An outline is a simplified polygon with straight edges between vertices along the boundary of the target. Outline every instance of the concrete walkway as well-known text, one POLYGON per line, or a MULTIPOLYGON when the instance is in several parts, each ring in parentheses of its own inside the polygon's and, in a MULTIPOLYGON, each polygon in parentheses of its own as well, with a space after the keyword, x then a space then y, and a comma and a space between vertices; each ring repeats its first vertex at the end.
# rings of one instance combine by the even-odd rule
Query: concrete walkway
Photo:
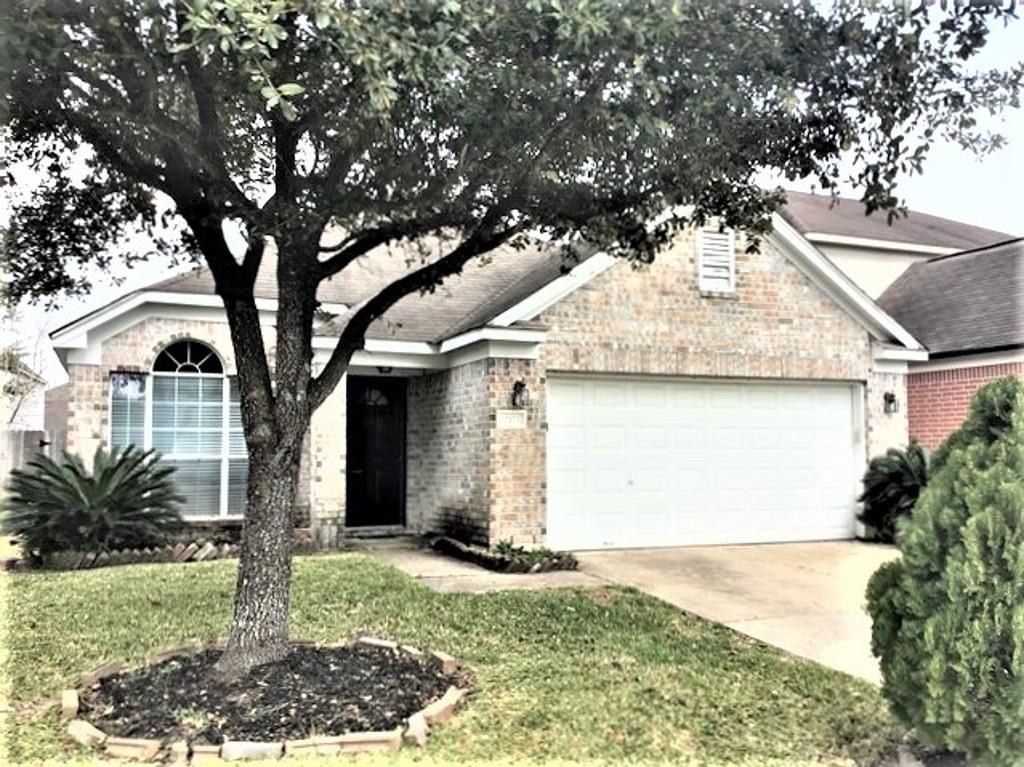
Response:
POLYGON ((533 574, 502 574, 436 552, 411 541, 381 542, 366 541, 359 544, 360 548, 393 565, 428 586, 440 592, 459 592, 478 593, 517 589, 536 589, 566 587, 599 587, 607 585, 606 581, 594 575, 576 571, 561 571, 533 574))
POLYGON ((767 643, 875 683, 881 681, 877 664, 870 651, 870 620, 864 610, 866 584, 871 574, 883 563, 899 556, 895 547, 845 541, 835 542, 579 552, 582 573, 641 589, 684 610, 725 625, 767 643))

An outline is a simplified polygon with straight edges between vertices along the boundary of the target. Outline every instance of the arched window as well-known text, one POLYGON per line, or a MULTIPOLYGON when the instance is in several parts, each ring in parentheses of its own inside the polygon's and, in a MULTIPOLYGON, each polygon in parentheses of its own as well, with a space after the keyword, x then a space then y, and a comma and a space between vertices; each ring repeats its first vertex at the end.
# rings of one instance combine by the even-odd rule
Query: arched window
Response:
POLYGON ((244 510, 248 460, 242 428, 236 379, 224 375, 223 364, 215 351, 205 344, 194 340, 184 340, 170 344, 157 356, 150 376, 118 373, 112 377, 111 442, 113 447, 137 443, 141 434, 144 447, 155 449, 165 462, 176 467, 175 481, 186 500, 183 510, 185 517, 202 518, 241 515, 244 510), (141 412, 143 424, 138 423, 141 412))
POLYGON ((155 360, 153 368, 154 372, 183 373, 200 373, 214 375, 223 375, 223 367, 218 356, 211 348, 197 341, 187 340, 174 343, 165 348, 155 360))

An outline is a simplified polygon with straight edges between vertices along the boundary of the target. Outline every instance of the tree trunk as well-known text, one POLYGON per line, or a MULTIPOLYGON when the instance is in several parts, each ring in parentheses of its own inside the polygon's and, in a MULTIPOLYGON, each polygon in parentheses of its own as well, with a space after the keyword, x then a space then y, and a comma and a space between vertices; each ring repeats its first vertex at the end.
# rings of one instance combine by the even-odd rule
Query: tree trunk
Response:
POLYGON ((285 437, 288 447, 264 457, 257 453, 250 455, 246 513, 243 525, 240 559, 231 632, 224 652, 217 664, 217 672, 226 677, 236 677, 259 665, 278 660, 287 653, 295 499, 299 473, 302 436, 306 429, 300 426, 295 429, 299 434, 285 437))

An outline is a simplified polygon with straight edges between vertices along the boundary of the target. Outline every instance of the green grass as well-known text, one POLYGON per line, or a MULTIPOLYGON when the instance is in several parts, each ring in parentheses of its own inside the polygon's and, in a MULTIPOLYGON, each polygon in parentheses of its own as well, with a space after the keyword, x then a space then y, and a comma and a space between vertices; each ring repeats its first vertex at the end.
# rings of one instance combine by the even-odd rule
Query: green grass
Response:
MULTIPOLYGON (((466 710, 435 731, 426 750, 404 749, 397 757, 358 759, 356 764, 547 763, 579 762, 725 765, 872 764, 901 734, 875 688, 850 677, 786 655, 628 589, 522 591, 472 595, 435 593, 389 566, 362 554, 344 554, 297 559, 291 628, 293 637, 327 641, 365 632, 451 653, 476 669, 478 685, 466 710)), ((188 639, 212 640, 226 634, 235 573, 234 561, 197 564, 132 566, 63 574, 17 574, 8 576, 8 642, 11 697, 17 704, 55 695, 84 670, 110 657, 135 661, 188 639)), ((88 760, 90 755, 64 742, 52 709, 15 716, 9 737, 12 760, 27 762, 88 760)), ((350 756, 316 763, 351 764, 350 756)))

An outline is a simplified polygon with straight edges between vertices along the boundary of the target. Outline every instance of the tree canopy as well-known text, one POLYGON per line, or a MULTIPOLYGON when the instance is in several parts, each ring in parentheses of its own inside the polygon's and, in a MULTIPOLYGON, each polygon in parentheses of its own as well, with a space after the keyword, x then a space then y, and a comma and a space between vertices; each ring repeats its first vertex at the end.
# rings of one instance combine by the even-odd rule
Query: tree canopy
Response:
POLYGON ((726 224, 760 228, 778 199, 756 187, 757 173, 772 168, 791 178, 813 176, 825 190, 840 182, 839 155, 849 149, 868 208, 894 208, 897 176, 918 169, 928 148, 937 138, 952 138, 982 149, 998 140, 976 129, 975 113, 1017 103, 1021 71, 972 73, 968 64, 989 35, 989 22, 1008 18, 1013 8, 999 3, 953 4, 950 9, 844 2, 828 12, 808 2, 706 2, 425 0, 421 2, 309 0, 98 0, 12 0, 2 13, 9 161, 33 165, 43 181, 20 206, 7 234, 13 298, 87 289, 87 281, 69 266, 101 258, 136 228, 148 229, 163 249, 204 251, 197 238, 216 235, 220 219, 238 219, 251 239, 274 234, 301 215, 304 228, 335 224, 350 236, 320 272, 335 272, 374 243, 441 230, 465 236, 490 218, 579 237, 637 259, 649 260, 680 217, 649 227, 652 218, 674 204, 688 206, 691 221, 721 214, 726 224), (165 209, 188 222, 180 238, 167 238, 165 209), (88 166, 83 176, 68 165, 71 157, 88 166), (160 208, 153 193, 165 194, 173 204, 160 208))
POLYGON ((898 176, 918 169, 934 141, 951 138, 981 152, 1000 142, 976 127, 977 112, 1018 105, 1023 70, 975 72, 972 61, 988 39, 990 24, 1013 20, 1013 3, 841 3, 631 0, 9 0, 1 8, 3 107, 9 163, 33 169, 37 185, 13 192, 14 211, 4 233, 12 301, 89 290, 81 266, 146 255, 123 247, 135 232, 146 232, 159 251, 197 254, 209 267, 224 305, 236 356, 250 472, 236 611, 224 667, 238 669, 280 656, 286 640, 291 521, 302 440, 312 413, 340 381, 371 323, 407 294, 430 289, 499 245, 520 245, 529 231, 566 245, 567 258, 583 246, 648 263, 682 226, 708 222, 764 234, 782 194, 757 185, 766 170, 836 188, 847 152, 868 209, 896 209, 898 176), (328 361, 315 372, 311 363, 317 285, 382 245, 427 242, 406 273, 352 309, 328 361), (254 295, 255 280, 270 244, 276 245, 278 294, 273 354, 268 354, 254 295), (232 226, 243 233, 244 246, 233 248, 225 234, 232 226))

